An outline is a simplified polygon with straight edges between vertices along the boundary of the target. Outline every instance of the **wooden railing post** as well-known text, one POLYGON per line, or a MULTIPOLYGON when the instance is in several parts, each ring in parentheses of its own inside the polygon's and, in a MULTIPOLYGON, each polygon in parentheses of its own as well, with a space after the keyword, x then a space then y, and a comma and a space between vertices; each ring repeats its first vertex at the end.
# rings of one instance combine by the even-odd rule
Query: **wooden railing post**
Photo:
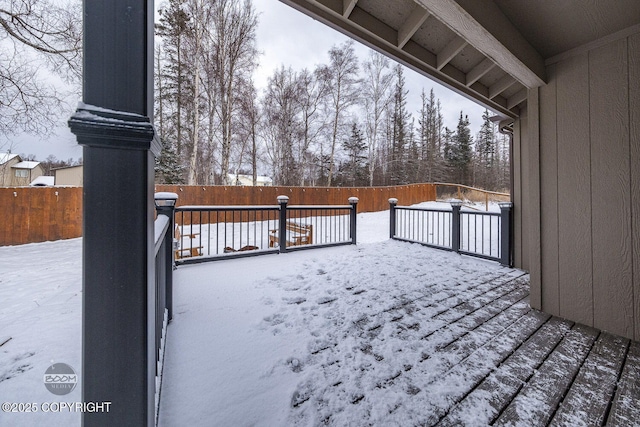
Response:
POLYGON ((457 200, 455 201, 451 201, 450 203, 452 207, 452 226, 451 245, 451 249, 455 252, 459 252, 460 248, 460 212, 462 204, 462 200, 457 200))
POLYGON ((360 200, 356 197, 350 197, 348 200, 352 208, 350 214, 350 235, 352 242, 352 244, 356 245, 356 239, 357 205, 360 200))
POLYGON ((501 223, 500 264, 511 268, 512 264, 511 226, 511 214, 513 203, 511 202, 500 202, 499 205, 501 212, 501 218, 500 216, 501 223))
POLYGON ((395 208, 399 200, 395 198, 391 198, 387 201, 389 201, 390 207, 390 238, 392 239, 395 237, 396 233, 396 210, 395 208))
POLYGON ((286 229, 287 219, 287 206, 289 199, 289 197, 285 195, 281 195, 276 198, 280 206, 279 217, 278 247, 280 253, 286 252, 287 248, 287 242, 286 235, 287 227, 286 229))

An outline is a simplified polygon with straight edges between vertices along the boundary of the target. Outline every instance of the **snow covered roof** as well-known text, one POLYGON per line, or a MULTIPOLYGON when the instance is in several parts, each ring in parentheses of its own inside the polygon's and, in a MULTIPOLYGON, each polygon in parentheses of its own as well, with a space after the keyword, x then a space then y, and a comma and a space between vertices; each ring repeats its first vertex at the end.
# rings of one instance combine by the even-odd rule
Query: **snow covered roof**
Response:
POLYGON ((53 176, 40 176, 36 178, 28 185, 31 186, 52 186, 54 185, 55 177, 53 176))
POLYGON ((33 161, 22 161, 12 166, 12 168, 19 169, 33 169, 38 166, 41 162, 33 161))
POLYGON ((18 157, 18 155, 17 154, 9 153, 0 153, 0 164, 3 164, 16 157, 18 157))

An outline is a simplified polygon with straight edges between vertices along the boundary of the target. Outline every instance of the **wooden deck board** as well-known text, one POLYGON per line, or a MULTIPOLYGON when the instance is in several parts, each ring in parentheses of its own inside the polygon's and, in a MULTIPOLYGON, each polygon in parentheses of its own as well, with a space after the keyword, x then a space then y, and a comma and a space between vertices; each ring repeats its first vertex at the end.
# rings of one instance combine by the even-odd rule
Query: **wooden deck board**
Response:
MULTIPOLYGON (((388 308, 380 312, 365 312, 360 320, 354 323, 349 333, 354 345, 364 356, 367 366, 375 367, 390 357, 399 356, 403 362, 393 364, 393 368, 380 372, 374 391, 352 395, 345 408, 378 398, 385 393, 419 399, 420 409, 405 409, 397 420, 393 413, 401 406, 391 406, 387 421, 402 423, 405 416, 414 424, 430 426, 491 425, 532 426, 557 425, 602 425, 623 426, 634 425, 640 418, 640 344, 582 325, 531 309, 526 276, 520 277, 511 274, 467 283, 435 285, 412 294, 393 295, 388 308), (398 353, 388 353, 390 337, 398 340, 398 353)), ((339 368, 341 362, 333 354, 337 342, 326 341, 312 355, 325 359, 324 372, 334 388, 332 392, 347 395, 349 380, 339 368)))
MULTIPOLYGON (((502 312, 527 296, 526 290, 522 289, 516 289, 497 297, 494 294, 490 300, 478 298, 476 304, 466 304, 458 309, 451 312, 444 326, 435 330, 431 330, 421 338, 427 343, 437 342, 436 347, 442 347, 450 344, 469 331, 476 328, 502 312)), ((440 315, 436 318, 440 319, 440 315)))
POLYGON ((530 310, 506 328, 500 333, 493 335, 491 339, 487 340, 486 344, 451 369, 437 380, 434 388, 441 391, 441 396, 435 396, 434 400, 439 404, 430 412, 428 418, 422 423, 426 425, 434 425, 445 416, 452 406, 458 402, 472 389, 484 379, 506 358, 511 354, 530 336, 542 325, 546 322, 550 315, 534 310, 530 310), (463 382, 459 378, 464 378, 463 382))
POLYGON ((577 424, 600 426, 604 423, 611 397, 614 393, 619 374, 621 370, 629 341, 621 337, 602 332, 574 381, 551 422, 551 426, 573 426, 577 424))
POLYGON ((514 398, 494 424, 499 426, 546 425, 553 416, 567 389, 586 358, 598 334, 598 330, 582 325, 577 325, 567 333, 559 345, 543 363, 531 379, 514 398))
POLYGON ((526 341, 491 374, 472 391, 440 421, 439 426, 457 426, 462 425, 464 420, 472 416, 477 420, 478 424, 490 424, 510 402, 520 389, 549 355, 571 327, 573 323, 557 318, 551 318, 526 341))
POLYGON ((628 352, 623 370, 613 402, 607 423, 608 426, 629 426, 635 424, 640 423, 640 342, 631 342, 628 352))

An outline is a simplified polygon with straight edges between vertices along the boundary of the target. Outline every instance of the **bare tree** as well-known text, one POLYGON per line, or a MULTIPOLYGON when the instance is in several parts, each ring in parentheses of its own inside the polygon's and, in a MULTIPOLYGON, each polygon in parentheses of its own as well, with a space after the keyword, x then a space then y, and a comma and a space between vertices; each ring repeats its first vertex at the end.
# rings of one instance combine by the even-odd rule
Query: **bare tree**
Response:
POLYGON ((198 161, 201 156, 199 151, 200 135, 200 127, 201 91, 200 87, 201 77, 201 67, 203 47, 203 39, 205 38, 210 16, 210 9, 206 7, 204 0, 190 0, 189 4, 192 16, 191 52, 193 56, 192 78, 193 84, 193 96, 191 113, 193 116, 191 134, 191 150, 189 158, 187 184, 192 185, 197 184, 197 171, 198 161))
POLYGON ((274 72, 273 76, 269 78, 263 102, 263 113, 264 127, 267 151, 272 167, 274 183, 281 185, 292 185, 299 181, 299 166, 294 156, 294 147, 301 138, 302 130, 300 119, 300 85, 296 74, 290 67, 285 69, 284 66, 274 72))
POLYGON ((325 129, 326 124, 325 117, 320 111, 323 101, 327 94, 328 88, 326 80, 321 78, 319 69, 312 73, 305 69, 298 74, 299 90, 298 100, 300 105, 301 115, 302 139, 298 147, 296 158, 300 165, 300 185, 304 186, 307 179, 312 179, 311 165, 310 164, 313 157, 310 152, 312 145, 318 141, 325 129))
POLYGON ((257 98, 257 92, 254 84, 252 80, 243 80, 239 86, 238 97, 238 102, 241 107, 239 112, 238 129, 238 135, 240 150, 240 154, 237 163, 237 170, 241 169, 243 165, 243 157, 245 153, 249 153, 253 185, 257 186, 258 152, 258 129, 260 114, 257 98))
POLYGON ((23 131, 44 134, 50 131, 62 111, 60 107, 64 95, 53 85, 47 79, 38 67, 44 63, 67 83, 78 83, 81 75, 82 17, 79 1, 63 6, 56 2, 41 0, 1 0, 0 5, 0 104, 0 132, 6 135, 23 131))
POLYGON ((335 166, 335 158, 337 143, 340 137, 340 133, 346 121, 346 114, 349 108, 357 102, 359 98, 358 83, 359 85, 358 72, 358 59, 353 48, 354 42, 350 40, 339 46, 334 46, 329 50, 330 64, 326 66, 322 72, 327 82, 329 88, 330 108, 332 115, 331 146, 329 157, 329 168, 327 180, 327 185, 331 187, 335 166))
POLYGON ((393 76, 389 69, 389 60, 384 56, 374 51, 370 51, 369 59, 364 63, 364 77, 362 81, 363 105, 365 117, 365 134, 367 146, 367 158, 368 176, 369 186, 373 185, 379 150, 379 141, 382 135, 383 115, 391 100, 390 91, 393 81, 393 76))
POLYGON ((238 106, 234 94, 240 78, 250 74, 255 68, 257 64, 256 31, 258 21, 254 7, 251 0, 219 0, 211 4, 212 10, 210 38, 214 49, 213 64, 216 75, 218 103, 217 109, 221 130, 221 167, 220 174, 227 184, 233 136, 233 120, 238 106))

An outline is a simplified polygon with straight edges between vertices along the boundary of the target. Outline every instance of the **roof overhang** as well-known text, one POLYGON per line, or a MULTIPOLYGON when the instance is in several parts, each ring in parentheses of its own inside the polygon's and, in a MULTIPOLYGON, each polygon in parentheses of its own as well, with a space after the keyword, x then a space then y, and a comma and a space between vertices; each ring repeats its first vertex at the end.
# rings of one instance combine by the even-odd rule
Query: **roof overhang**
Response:
POLYGON ((520 105, 527 100, 527 89, 541 86, 546 82, 544 60, 516 29, 493 2, 478 2, 474 0, 396 0, 392 2, 384 0, 280 0, 285 3, 386 55, 420 73, 433 79, 460 94, 475 101, 505 117, 517 118, 520 105))

